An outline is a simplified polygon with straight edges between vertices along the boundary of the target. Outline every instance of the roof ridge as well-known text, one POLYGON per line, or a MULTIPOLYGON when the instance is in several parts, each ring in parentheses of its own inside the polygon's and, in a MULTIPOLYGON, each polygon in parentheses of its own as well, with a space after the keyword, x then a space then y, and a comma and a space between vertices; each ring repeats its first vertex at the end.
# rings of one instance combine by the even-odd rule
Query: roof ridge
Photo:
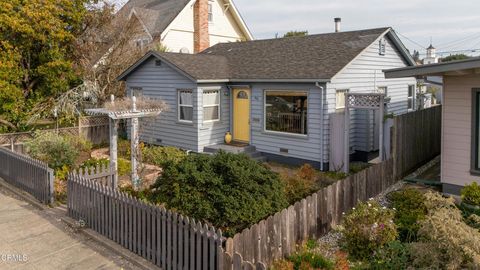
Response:
MULTIPOLYGON (((255 40, 238 42, 239 44, 242 43, 259 43, 271 41, 282 40, 306 39, 322 36, 332 35, 343 34, 349 34, 359 32, 364 32, 378 30, 385 30, 382 33, 389 29, 394 29, 391 27, 380 27, 378 28, 362 29, 358 30, 354 30, 338 32, 330 32, 326 33, 310 34, 305 36, 283 37, 277 38, 259 39, 255 40)), ((218 46, 223 46, 235 44, 235 42, 230 42, 226 43, 219 43, 209 48, 212 48, 218 46)), ((209 49, 205 50, 199 54, 205 54, 209 53, 209 49)))

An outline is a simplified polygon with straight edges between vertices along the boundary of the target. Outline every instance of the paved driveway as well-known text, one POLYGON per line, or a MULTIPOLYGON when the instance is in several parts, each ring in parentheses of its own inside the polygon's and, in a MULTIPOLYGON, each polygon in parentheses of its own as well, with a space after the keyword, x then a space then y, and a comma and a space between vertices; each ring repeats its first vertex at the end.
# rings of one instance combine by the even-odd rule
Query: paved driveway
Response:
POLYGON ((50 213, 37 209, 25 202, 15 198, 5 190, 0 190, 0 269, 100 269, 136 269, 133 265, 112 253, 83 235, 75 233, 72 229, 50 213))

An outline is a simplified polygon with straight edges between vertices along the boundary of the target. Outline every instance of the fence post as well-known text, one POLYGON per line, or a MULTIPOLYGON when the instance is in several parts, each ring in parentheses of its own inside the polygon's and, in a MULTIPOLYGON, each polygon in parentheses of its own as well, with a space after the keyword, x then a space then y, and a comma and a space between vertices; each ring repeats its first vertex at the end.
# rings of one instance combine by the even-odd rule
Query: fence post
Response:
POLYGON ((49 198, 48 202, 49 204, 53 204, 54 202, 54 182, 55 178, 53 169, 51 169, 49 168, 47 172, 48 176, 49 194, 49 198))

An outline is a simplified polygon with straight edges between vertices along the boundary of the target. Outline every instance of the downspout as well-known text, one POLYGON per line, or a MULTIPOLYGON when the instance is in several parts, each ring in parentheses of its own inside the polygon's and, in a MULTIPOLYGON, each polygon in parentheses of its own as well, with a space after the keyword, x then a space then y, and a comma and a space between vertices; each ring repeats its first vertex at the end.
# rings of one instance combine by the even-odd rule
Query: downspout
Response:
POLYGON ((320 167, 321 171, 324 171, 324 164, 323 160, 324 154, 324 106, 325 102, 324 97, 324 92, 325 88, 322 86, 321 86, 319 82, 317 82, 316 81, 315 86, 320 89, 321 93, 321 129, 320 138, 321 144, 320 151, 321 149, 320 167))

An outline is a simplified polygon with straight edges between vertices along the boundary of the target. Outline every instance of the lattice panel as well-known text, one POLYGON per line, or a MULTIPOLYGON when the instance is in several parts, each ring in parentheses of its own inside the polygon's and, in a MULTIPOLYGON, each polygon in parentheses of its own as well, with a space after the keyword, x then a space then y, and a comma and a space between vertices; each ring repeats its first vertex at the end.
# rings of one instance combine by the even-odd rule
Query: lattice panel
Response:
POLYGON ((109 125, 109 120, 108 116, 91 116, 87 117, 81 117, 79 122, 82 127, 100 126, 109 125))
POLYGON ((376 109, 380 108, 384 95, 382 94, 347 94, 348 107, 351 108, 359 108, 372 109, 376 109))

